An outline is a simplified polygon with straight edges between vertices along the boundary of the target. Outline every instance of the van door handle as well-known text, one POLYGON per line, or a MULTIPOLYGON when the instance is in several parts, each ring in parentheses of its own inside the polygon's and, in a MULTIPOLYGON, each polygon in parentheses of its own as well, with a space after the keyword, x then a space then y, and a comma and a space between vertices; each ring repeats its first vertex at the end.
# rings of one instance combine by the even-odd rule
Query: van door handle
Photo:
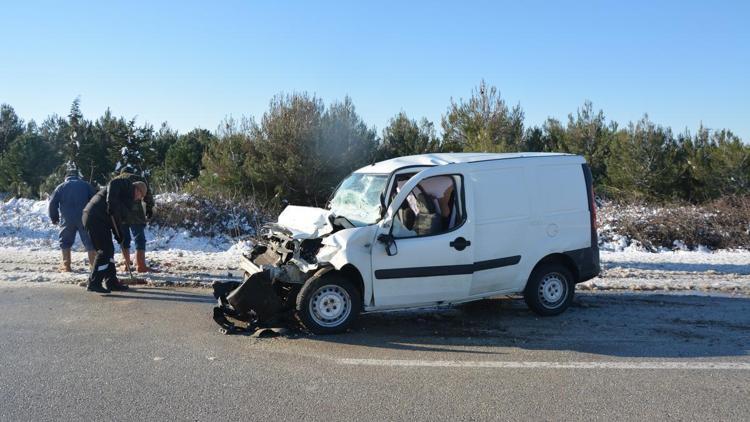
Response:
POLYGON ((459 251, 463 250, 467 247, 471 245, 471 242, 462 237, 457 237, 454 241, 450 241, 449 246, 454 248, 459 251))

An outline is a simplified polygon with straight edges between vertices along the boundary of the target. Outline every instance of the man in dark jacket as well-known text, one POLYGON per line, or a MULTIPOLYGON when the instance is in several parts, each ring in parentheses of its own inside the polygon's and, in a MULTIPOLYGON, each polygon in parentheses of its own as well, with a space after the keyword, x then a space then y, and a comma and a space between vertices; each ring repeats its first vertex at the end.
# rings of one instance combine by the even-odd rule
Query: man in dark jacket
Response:
MULTIPOLYGON (((147 266, 145 257, 146 245, 145 229, 147 221, 152 218, 154 206, 154 200, 150 188, 148 191, 142 201, 134 201, 131 211, 124 217, 121 233, 123 237, 121 244, 122 255, 127 267, 131 267, 130 252, 130 248, 131 240, 134 240, 136 251, 136 271, 142 273, 154 271, 147 266)), ((128 179, 132 182, 140 181, 146 183, 144 178, 136 174, 136 171, 129 166, 126 166, 118 177, 128 179)))
POLYGON ((60 224, 61 228, 59 235, 59 244, 62 251, 62 263, 60 270, 64 272, 71 272, 71 250, 77 232, 88 254, 90 266, 93 266, 96 253, 89 236, 82 223, 82 213, 84 208, 95 193, 94 187, 85 181, 80 179, 77 168, 70 166, 67 171, 65 181, 57 186, 50 199, 48 210, 50 220, 55 225, 60 224))
POLYGON ((127 290, 127 286, 120 284, 117 279, 114 261, 114 245, 112 241, 113 233, 118 243, 123 242, 120 230, 123 220, 131 210, 134 202, 142 200, 147 193, 147 188, 144 182, 132 182, 125 178, 115 178, 104 188, 99 191, 89 202, 83 210, 83 223, 97 252, 94 268, 90 276, 87 290, 102 293, 108 293, 112 290, 127 290), (106 286, 101 283, 106 282, 106 286))

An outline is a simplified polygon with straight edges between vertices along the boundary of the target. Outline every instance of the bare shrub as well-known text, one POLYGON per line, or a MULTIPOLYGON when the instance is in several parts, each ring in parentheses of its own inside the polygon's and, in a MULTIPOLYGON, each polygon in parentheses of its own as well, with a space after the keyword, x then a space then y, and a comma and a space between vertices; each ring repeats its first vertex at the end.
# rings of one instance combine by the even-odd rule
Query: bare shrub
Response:
POLYGON ((600 240, 609 241, 618 235, 639 243, 648 250, 655 251, 663 248, 674 249, 685 247, 693 250, 703 245, 712 249, 737 248, 750 248, 750 196, 721 198, 701 205, 678 203, 659 205, 647 205, 643 203, 606 203, 599 211, 600 240))
POLYGON ((209 236, 225 235, 235 238, 254 236, 262 224, 270 219, 252 200, 232 200, 216 198, 207 198, 196 194, 176 193, 164 193, 156 196, 156 209, 152 223, 163 227, 179 228, 187 230, 194 236, 209 236))

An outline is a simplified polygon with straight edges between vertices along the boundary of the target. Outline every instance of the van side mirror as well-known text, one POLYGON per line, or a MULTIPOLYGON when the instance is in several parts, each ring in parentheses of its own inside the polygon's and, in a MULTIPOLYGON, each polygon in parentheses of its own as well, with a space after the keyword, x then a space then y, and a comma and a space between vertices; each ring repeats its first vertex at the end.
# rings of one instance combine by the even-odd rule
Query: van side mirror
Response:
POLYGON ((377 240, 385 245, 385 249, 388 256, 393 256, 397 254, 398 250, 394 237, 390 234, 380 234, 377 239, 377 240))

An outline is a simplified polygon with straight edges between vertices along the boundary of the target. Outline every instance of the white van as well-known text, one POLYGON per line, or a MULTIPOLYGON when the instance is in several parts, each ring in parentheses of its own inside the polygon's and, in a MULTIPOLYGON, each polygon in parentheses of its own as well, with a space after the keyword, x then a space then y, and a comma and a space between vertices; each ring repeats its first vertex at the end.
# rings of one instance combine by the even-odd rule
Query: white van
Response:
POLYGON ((556 315, 567 309, 573 297, 575 284, 596 277, 600 271, 591 172, 581 156, 552 153, 487 154, 483 153, 451 153, 407 156, 376 163, 357 170, 340 183, 326 209, 290 206, 280 214, 278 222, 267 226, 260 243, 241 262, 247 281, 227 296, 236 313, 250 312, 262 319, 285 309, 292 310, 308 329, 318 334, 344 331, 361 311, 367 312, 454 304, 501 295, 522 293, 529 307, 540 315, 556 315))

